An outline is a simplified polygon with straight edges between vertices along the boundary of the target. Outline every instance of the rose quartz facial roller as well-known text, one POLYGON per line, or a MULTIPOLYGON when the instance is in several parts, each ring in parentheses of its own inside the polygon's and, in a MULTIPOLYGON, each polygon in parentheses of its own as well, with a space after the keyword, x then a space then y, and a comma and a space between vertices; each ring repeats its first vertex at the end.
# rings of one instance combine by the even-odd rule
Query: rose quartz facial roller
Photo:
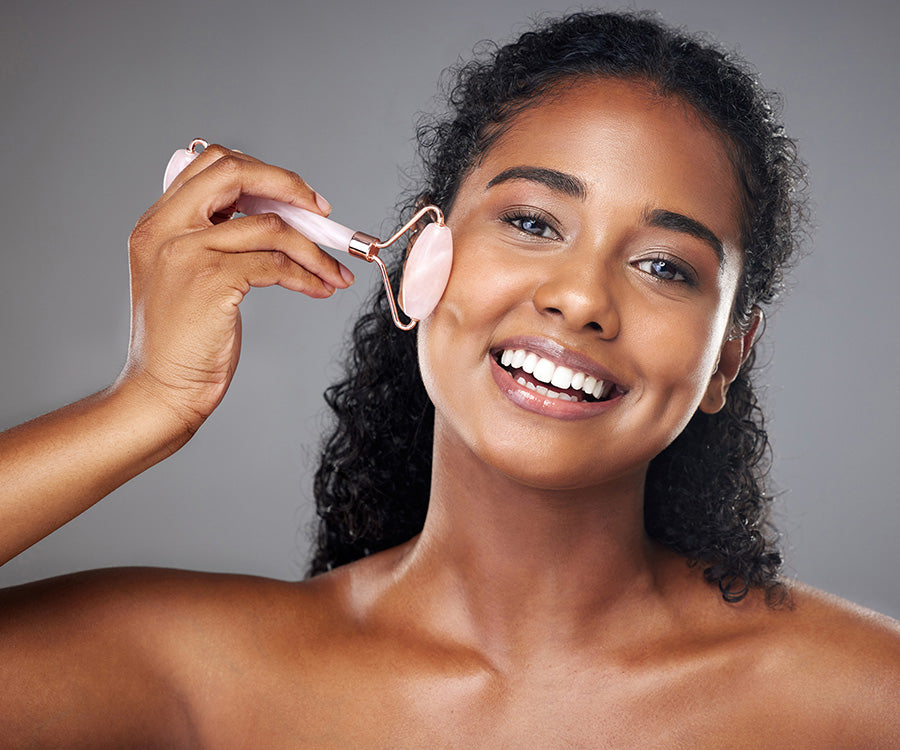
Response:
MULTIPOLYGON (((381 272, 394 322, 402 330, 411 330, 418 321, 430 315, 442 296, 448 281, 452 263, 452 237, 449 229, 444 223, 442 211, 435 206, 422 207, 393 237, 383 242, 368 234, 353 230, 310 211, 273 200, 244 195, 239 198, 236 205, 237 210, 246 215, 276 213, 307 238, 322 246, 347 252, 354 256, 377 264, 381 272), (416 238, 406 260, 400 286, 399 302, 402 309, 411 319, 407 324, 400 320, 385 264, 378 256, 378 252, 394 243, 428 213, 432 213, 436 221, 425 226, 416 238)), ((199 155, 198 147, 208 147, 208 142, 196 138, 187 149, 180 149, 172 155, 165 172, 163 190, 167 190, 178 174, 199 155)))

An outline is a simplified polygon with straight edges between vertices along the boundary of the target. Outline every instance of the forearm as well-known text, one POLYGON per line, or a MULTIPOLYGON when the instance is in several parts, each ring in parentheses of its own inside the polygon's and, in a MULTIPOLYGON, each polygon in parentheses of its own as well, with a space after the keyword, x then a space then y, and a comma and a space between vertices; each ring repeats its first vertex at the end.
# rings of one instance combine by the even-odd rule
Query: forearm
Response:
POLYGON ((321 299, 352 283, 352 273, 274 214, 241 217, 232 221, 212 221, 245 193, 321 213, 316 194, 297 175, 213 145, 196 158, 139 221, 129 240, 132 311, 132 327, 128 359, 123 375, 111 388, 0 435, 0 565, 76 516, 120 485, 179 448, 214 410, 226 392, 239 358, 241 336, 239 303, 251 288, 277 285, 321 299))
POLYGON ((0 434, 0 564, 4 563, 90 507, 114 489, 172 453, 187 441, 191 433, 135 383, 122 382, 89 397, 0 434))

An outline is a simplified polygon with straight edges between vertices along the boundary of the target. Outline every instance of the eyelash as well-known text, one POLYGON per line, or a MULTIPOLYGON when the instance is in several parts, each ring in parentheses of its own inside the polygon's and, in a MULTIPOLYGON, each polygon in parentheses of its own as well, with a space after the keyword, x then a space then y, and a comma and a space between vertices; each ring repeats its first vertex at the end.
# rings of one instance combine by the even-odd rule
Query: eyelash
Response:
POLYGON ((532 209, 520 209, 516 208, 504 213, 500 217, 501 220, 509 224, 523 234, 536 239, 543 239, 547 240, 560 238, 560 234, 554 227, 552 222, 548 216, 542 212, 532 209), (541 225, 544 231, 549 230, 553 235, 552 237, 544 236, 543 233, 536 234, 525 229, 522 224, 529 221, 541 225))
POLYGON ((654 280, 663 283, 685 284, 692 287, 697 285, 697 279, 693 272, 686 265, 666 256, 659 255, 652 257, 639 260, 634 263, 635 267, 651 276, 654 280), (670 268, 666 269, 677 278, 666 278, 650 270, 645 270, 640 267, 644 264, 665 264, 670 268))
MULTIPOLYGON (((635 262, 634 265, 660 283, 684 284, 693 287, 697 285, 697 280, 695 275, 689 267, 669 257, 662 255, 658 255, 650 258, 645 258, 635 262), (647 264, 666 264, 675 278, 666 278, 650 270, 645 270, 640 266, 647 264)), ((513 227, 523 234, 536 239, 558 239, 560 235, 553 225, 549 217, 543 212, 533 209, 526 209, 516 208, 501 214, 500 219, 513 227), (542 234, 535 234, 523 228, 522 224, 529 221, 541 225, 544 231, 549 230, 553 233, 554 237, 546 237, 542 234)))

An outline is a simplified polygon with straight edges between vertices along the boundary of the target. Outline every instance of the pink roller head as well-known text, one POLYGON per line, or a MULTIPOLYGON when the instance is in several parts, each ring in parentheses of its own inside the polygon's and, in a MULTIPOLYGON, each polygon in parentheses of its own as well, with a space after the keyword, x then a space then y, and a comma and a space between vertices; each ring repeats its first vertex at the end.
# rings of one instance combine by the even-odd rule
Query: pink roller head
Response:
POLYGON ((429 223, 419 234, 406 261, 400 287, 399 303, 404 312, 411 318, 421 320, 429 316, 441 298, 447 285, 452 265, 452 239, 450 229, 445 225, 437 223, 429 223))

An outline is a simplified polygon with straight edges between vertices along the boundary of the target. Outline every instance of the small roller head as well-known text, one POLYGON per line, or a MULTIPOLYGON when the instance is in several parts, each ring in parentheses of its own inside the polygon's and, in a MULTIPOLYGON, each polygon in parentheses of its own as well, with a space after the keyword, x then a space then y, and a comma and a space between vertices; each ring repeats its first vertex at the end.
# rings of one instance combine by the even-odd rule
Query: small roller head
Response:
POLYGON ((445 225, 437 223, 429 223, 419 234, 406 260, 400 287, 399 303, 404 312, 411 318, 421 320, 429 316, 441 298, 448 283, 452 262, 452 239, 450 229, 445 225))

